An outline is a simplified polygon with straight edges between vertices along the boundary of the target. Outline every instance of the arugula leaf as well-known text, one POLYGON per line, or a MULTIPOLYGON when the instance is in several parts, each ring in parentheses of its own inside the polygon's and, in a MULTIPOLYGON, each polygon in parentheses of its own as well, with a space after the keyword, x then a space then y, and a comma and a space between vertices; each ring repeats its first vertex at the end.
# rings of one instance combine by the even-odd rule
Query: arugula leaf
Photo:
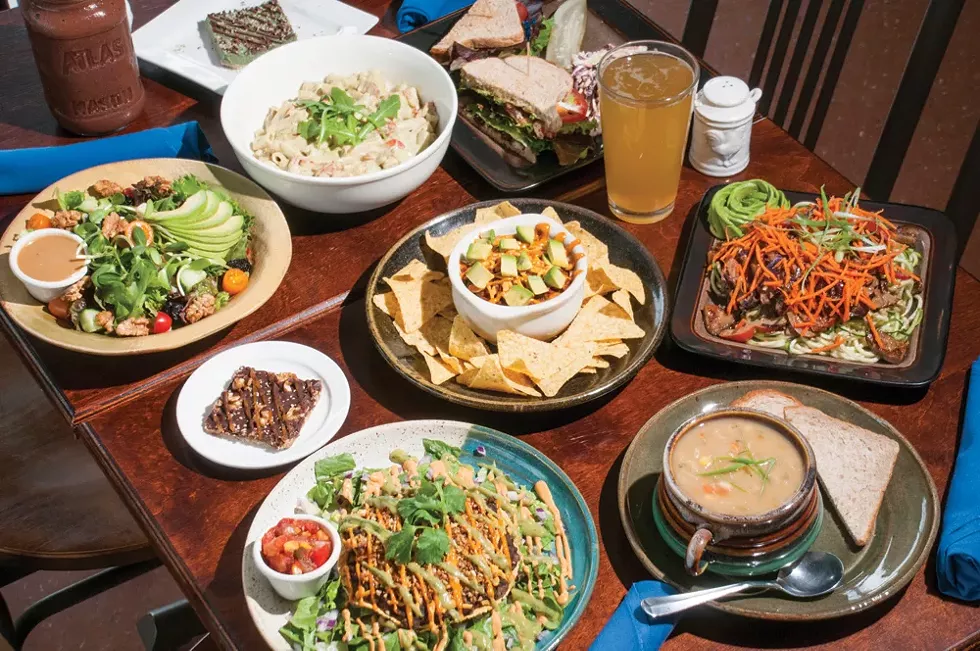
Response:
POLYGON ((423 438, 423 447, 426 453, 434 459, 441 459, 447 454, 458 458, 462 453, 462 449, 450 445, 440 440, 423 438))
POLYGON ((319 139, 320 128, 319 121, 311 119, 299 123, 297 129, 300 136, 308 142, 319 139))
POLYGON ((314 466, 315 476, 318 482, 326 480, 338 475, 354 470, 356 465, 352 456, 348 453, 344 453, 339 455, 331 456, 325 458, 317 461, 314 466))
POLYGON ((380 102, 377 110, 367 117, 367 121, 379 129, 383 126, 387 120, 395 117, 400 109, 401 105, 399 95, 391 95, 380 102))
POLYGON ((324 509, 333 502, 334 496, 334 488, 332 484, 324 482, 317 482, 317 484, 308 491, 307 498, 316 504, 320 509, 324 509))
POLYGON ((399 563, 405 564, 411 561, 412 551, 415 541, 416 526, 409 524, 405 524, 401 530, 389 537, 385 545, 385 558, 388 560, 394 560, 399 563))
MULTIPOLYGON (((193 175, 189 174, 179 178, 173 182, 171 187, 175 197, 175 201, 184 202, 182 201, 199 191, 210 189, 210 186, 193 175)), ((160 208, 159 203, 154 207, 160 208)))
POLYGON ((431 564, 441 562, 448 553, 450 544, 448 536, 444 530, 433 528, 424 528, 416 543, 416 558, 420 564, 431 564))

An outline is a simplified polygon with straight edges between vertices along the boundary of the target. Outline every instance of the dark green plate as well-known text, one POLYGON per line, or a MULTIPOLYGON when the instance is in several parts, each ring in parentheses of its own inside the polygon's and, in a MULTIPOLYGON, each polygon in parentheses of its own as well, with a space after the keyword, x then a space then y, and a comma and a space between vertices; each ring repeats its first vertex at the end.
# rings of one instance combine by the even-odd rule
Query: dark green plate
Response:
POLYGON ((843 560, 845 572, 842 586, 825 597, 809 600, 796 600, 770 592, 709 605, 735 615, 774 620, 822 620, 852 614, 882 602, 906 585, 925 561, 935 539, 939 521, 939 501, 933 481, 913 446, 890 424, 851 401, 826 391, 791 383, 763 381, 748 381, 718 384, 682 398, 662 409, 642 427, 625 454, 619 478, 618 495, 621 517, 628 539, 641 562, 655 577, 685 591, 718 585, 732 581, 712 576, 691 577, 685 571, 682 558, 672 551, 658 533, 651 512, 654 488, 662 469, 662 458, 667 439, 675 429, 698 413, 726 405, 752 390, 773 389, 791 395, 807 405, 897 441, 900 446, 899 456, 881 507, 872 539, 863 549, 854 546, 825 494, 823 526, 811 549, 832 552, 843 560))
POLYGON ((605 358, 611 365, 589 375, 578 375, 565 384, 556 396, 549 398, 512 395, 468 388, 451 379, 440 385, 433 384, 420 354, 401 339, 391 319, 375 306, 373 300, 375 293, 387 291, 382 278, 393 274, 414 259, 423 260, 432 268, 445 270, 444 260, 425 245, 424 234, 428 229, 437 236, 474 221, 477 209, 499 204, 496 200, 473 204, 439 216, 407 234, 391 248, 379 262, 367 285, 365 298, 367 322, 372 338, 383 357, 398 373, 420 388, 451 402, 481 409, 506 412, 546 411, 571 407, 597 398, 621 386, 635 375, 660 344, 666 331, 669 295, 663 274, 651 254, 639 240, 606 217, 574 205, 537 199, 510 199, 511 203, 524 212, 537 213, 550 206, 557 211, 563 222, 577 220, 588 231, 608 245, 611 263, 634 270, 645 285, 647 301, 642 306, 633 301, 635 322, 647 333, 643 339, 626 340, 631 352, 621 359, 605 358))

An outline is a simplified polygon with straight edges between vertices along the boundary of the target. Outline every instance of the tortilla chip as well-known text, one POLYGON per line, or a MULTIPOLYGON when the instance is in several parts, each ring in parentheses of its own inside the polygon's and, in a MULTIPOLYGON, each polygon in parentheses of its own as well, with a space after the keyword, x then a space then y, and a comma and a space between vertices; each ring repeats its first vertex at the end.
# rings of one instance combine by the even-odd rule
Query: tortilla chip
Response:
POLYGON ((505 201, 495 206, 495 210, 499 217, 500 218, 506 218, 516 216, 522 214, 522 211, 508 201, 505 201))
POLYGON ((593 367, 588 367, 581 370, 579 374, 595 374, 597 373, 597 369, 593 367))
POLYGON ((591 368, 607 368, 611 365, 607 360, 601 359, 603 358, 596 356, 590 364, 591 368))
POLYGON ((582 244, 586 251, 590 267, 600 265, 609 261, 608 246, 603 242, 587 231, 583 229, 578 221, 572 221, 565 224, 566 229, 574 235, 582 244))
POLYGON ((552 206, 548 206, 541 212, 542 216, 550 218, 560 223, 561 223, 561 218, 552 206))
POLYGON ((586 288, 585 299, 595 295, 602 295, 620 289, 607 274, 604 267, 600 266, 598 267, 590 266, 587 273, 586 280, 586 288))
POLYGON ((469 386, 481 369, 478 367, 472 367, 465 370, 460 374, 456 378, 457 382, 466 386, 469 386))
POLYGON ((454 319, 457 314, 458 314, 454 305, 452 303, 439 311, 438 315, 451 321, 454 319))
POLYGON ((475 363, 476 358, 487 356, 489 352, 483 340, 475 334, 462 317, 457 314, 452 323, 448 346, 449 355, 465 360, 469 360, 475 363))
POLYGON ((636 273, 631 270, 614 265, 610 263, 606 263, 603 267, 606 273, 619 288, 626 289, 641 305, 645 305, 645 291, 642 281, 636 273))
POLYGON ((384 293, 376 293, 373 297, 373 304, 377 307, 385 314, 390 317, 394 318, 393 315, 397 313, 398 309, 397 300, 393 292, 386 292, 384 293))
POLYGON ((598 346, 596 352, 596 356, 611 356, 618 359, 627 356, 630 350, 628 345, 620 341, 618 342, 598 342, 598 346))
POLYGON ((635 317, 633 311, 629 291, 621 289, 611 295, 611 300, 622 308, 629 315, 631 319, 635 321, 635 317))
MULTIPOLYGON (((421 279, 430 280, 437 280, 445 276, 444 273, 429 269, 422 260, 414 259, 390 277, 397 280, 405 280, 410 279, 417 280, 421 279)), ((386 283, 389 278, 385 278, 386 283)))
POLYGON ((441 274, 435 282, 431 282, 431 278, 424 274, 414 277, 395 274, 397 275, 385 279, 395 295, 399 309, 393 317, 407 334, 414 332, 443 309, 452 303, 451 289, 448 279, 441 274))
POLYGON ((485 359, 479 371, 476 375, 470 382, 469 387, 476 389, 482 389, 512 394, 520 392, 511 385, 500 364, 498 355, 489 355, 485 359))
POLYGON ((436 348, 427 341, 426 338, 417 331, 412 333, 406 333, 396 321, 393 324, 396 330, 404 342, 410 346, 415 348, 423 354, 434 355, 438 354, 436 348))
POLYGON ((627 313, 617 305, 600 296, 594 296, 588 300, 565 332, 554 342, 563 347, 576 347, 581 343, 617 339, 643 338, 645 331, 634 323, 627 313))
POLYGON ((468 224, 456 228, 440 236, 432 236, 429 231, 425 232, 424 237, 425 241, 429 248, 441 255, 444 259, 448 259, 453 249, 473 226, 468 224))
POLYGON ((429 371, 431 381, 435 384, 440 385, 449 379, 457 375, 454 371, 444 364, 438 359, 420 351, 424 359, 429 371))
POLYGON ((454 358, 449 351, 449 346, 450 334, 452 327, 452 321, 439 316, 435 316, 424 324, 419 330, 417 334, 421 337, 440 354, 441 358, 450 357, 454 358))
POLYGON ((440 361, 448 368, 458 375, 464 372, 463 362, 457 358, 444 355, 440 351, 439 356, 440 361))
POLYGON ((554 397, 562 387, 569 380, 583 369, 591 366, 597 345, 593 342, 586 342, 575 348, 557 348, 563 353, 556 356, 558 363, 551 374, 535 382, 545 396, 554 397))
POLYGON ((532 381, 524 375, 509 370, 505 368, 503 371, 506 378, 511 387, 521 393, 535 397, 540 397, 541 393, 535 388, 532 381))
POLYGON ((522 373, 534 380, 544 378, 553 372, 556 362, 554 347, 549 343, 544 342, 507 330, 497 332, 497 344, 500 361, 502 367, 518 373, 522 373))
POLYGON ((476 210, 475 224, 479 225, 522 214, 520 209, 505 201, 494 206, 481 208, 476 210))

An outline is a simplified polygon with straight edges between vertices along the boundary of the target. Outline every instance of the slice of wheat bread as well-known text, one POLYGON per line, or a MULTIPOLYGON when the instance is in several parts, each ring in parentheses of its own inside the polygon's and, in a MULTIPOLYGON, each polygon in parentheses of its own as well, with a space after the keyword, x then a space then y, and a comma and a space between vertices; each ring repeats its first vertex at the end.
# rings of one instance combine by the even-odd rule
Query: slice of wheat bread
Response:
POLYGON ((754 409, 765 412, 782 419, 784 418, 784 408, 802 406, 801 402, 791 396, 772 389, 763 389, 749 392, 729 405, 736 408, 754 409))
POLYGON ((878 512, 896 463, 900 447, 896 441, 847 422, 832 417, 817 409, 803 406, 791 406, 784 409, 785 419, 805 436, 814 451, 820 481, 857 546, 865 546, 873 534, 878 512))
POLYGON ((475 49, 485 49, 505 47, 521 44, 524 40, 524 30, 514 0, 477 0, 466 14, 462 16, 445 36, 430 49, 430 53, 437 59, 444 59, 448 56, 453 44, 457 43, 475 49))

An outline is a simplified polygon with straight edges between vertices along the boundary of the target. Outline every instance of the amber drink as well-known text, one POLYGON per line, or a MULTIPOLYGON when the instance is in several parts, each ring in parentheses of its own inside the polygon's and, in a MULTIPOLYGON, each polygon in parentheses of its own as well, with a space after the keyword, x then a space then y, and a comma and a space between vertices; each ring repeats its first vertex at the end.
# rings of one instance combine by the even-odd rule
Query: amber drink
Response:
POLYGON ((599 64, 599 95, 608 200, 611 213, 626 221, 636 223, 653 223, 667 217, 673 209, 678 187, 693 107, 693 95, 697 86, 699 67, 693 56, 681 47, 659 41, 639 41, 625 44, 609 52, 599 64))

